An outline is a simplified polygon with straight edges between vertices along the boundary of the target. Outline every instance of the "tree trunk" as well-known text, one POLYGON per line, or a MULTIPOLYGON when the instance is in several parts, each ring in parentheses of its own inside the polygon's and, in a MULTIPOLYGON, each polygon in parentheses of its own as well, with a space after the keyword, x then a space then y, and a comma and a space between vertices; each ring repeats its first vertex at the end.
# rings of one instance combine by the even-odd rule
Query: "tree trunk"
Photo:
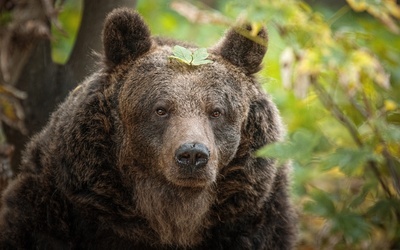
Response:
POLYGON ((20 133, 21 131, 4 124, 3 128, 8 142, 16 147, 12 161, 13 172, 17 172, 21 159, 21 152, 30 137, 41 129, 48 120, 50 114, 55 108, 66 96, 69 92, 87 76, 95 71, 96 60, 92 54, 102 52, 102 44, 101 33, 104 19, 111 10, 118 7, 125 7, 134 8, 136 4, 136 0, 105 0, 101 1, 93 0, 85 0, 84 4, 81 24, 74 47, 68 61, 65 65, 58 65, 52 61, 50 44, 49 40, 44 39, 40 39, 29 52, 28 58, 13 86, 18 89, 27 93, 27 97, 22 104, 25 115, 25 125, 27 128, 27 134, 20 133))

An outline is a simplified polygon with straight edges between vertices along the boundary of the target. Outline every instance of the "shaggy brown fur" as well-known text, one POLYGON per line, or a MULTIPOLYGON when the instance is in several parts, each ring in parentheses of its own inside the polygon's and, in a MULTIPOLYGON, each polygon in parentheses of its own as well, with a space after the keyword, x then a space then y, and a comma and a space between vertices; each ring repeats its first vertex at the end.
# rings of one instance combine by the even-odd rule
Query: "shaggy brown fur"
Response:
MULTIPOLYGON (((27 146, 21 172, 3 194, 3 206, 0 216, 0 249, 291 249, 295 240, 295 220, 287 192, 287 166, 277 166, 274 160, 255 157, 254 152, 264 145, 281 140, 283 135, 281 121, 276 107, 262 90, 252 74, 258 71, 266 50, 267 34, 265 30, 259 31, 259 44, 242 36, 234 29, 230 30, 221 42, 209 49, 211 64, 191 67, 169 58, 176 42, 159 38, 152 38, 147 27, 138 14, 125 9, 119 9, 112 12, 106 19, 103 35, 105 63, 101 70, 90 77, 74 91, 52 116, 49 123, 27 146)), ((185 47, 195 49, 190 44, 185 47)))

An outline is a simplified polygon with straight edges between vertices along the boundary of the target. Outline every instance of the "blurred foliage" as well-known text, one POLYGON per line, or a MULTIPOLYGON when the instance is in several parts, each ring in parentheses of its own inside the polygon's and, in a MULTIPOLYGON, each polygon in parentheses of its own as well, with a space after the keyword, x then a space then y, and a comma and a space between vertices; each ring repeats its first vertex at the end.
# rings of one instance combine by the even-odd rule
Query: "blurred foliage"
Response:
MULTIPOLYGON (((177 2, 153 0, 139 0, 137 8, 151 28, 153 34, 193 42, 202 47, 207 47, 215 44, 229 25, 235 24, 235 20, 246 20, 256 27, 266 24, 270 35, 269 50, 264 61, 264 68, 259 75, 267 91, 271 93, 281 112, 288 129, 288 139, 284 142, 268 146, 260 151, 260 155, 273 157, 283 161, 291 159, 294 167, 292 194, 300 216, 300 234, 299 249, 400 249, 400 69, 400 44, 399 27, 400 9, 394 0, 349 0, 341 6, 328 1, 310 1, 312 5, 300 0, 266 0, 232 1, 224 0, 206 1, 212 3, 213 9, 200 1, 177 2)), ((81 0, 68 0, 64 4, 59 18, 66 35, 53 29, 53 59, 61 63, 66 61, 73 45, 81 16, 81 0)))
MULTIPOLYGON (((69 0, 62 3, 61 10, 58 16, 59 21, 61 25, 61 31, 59 28, 52 26, 52 53, 53 61, 62 64, 66 62, 71 51, 78 32, 78 31, 82 17, 82 11, 83 5, 82 0, 69 0)), ((95 39, 101 39, 100 37, 95 39)))
POLYGON ((266 22, 279 36, 279 48, 272 48, 280 50, 279 64, 274 73, 268 70, 261 72, 280 80, 285 88, 293 92, 280 93, 279 87, 266 86, 271 92, 278 92, 276 100, 289 127, 289 136, 286 142, 268 146, 259 152, 260 155, 271 156, 281 160, 292 159, 294 167, 294 199, 299 203, 301 239, 300 246, 306 247, 344 249, 400 249, 400 137, 400 111, 399 107, 400 85, 398 68, 400 64, 398 21, 400 9, 394 1, 348 1, 349 5, 333 11, 320 6, 314 9, 302 1, 265 1, 233 3, 233 9, 238 11, 235 15, 245 15, 250 22, 266 22), (355 13, 365 10, 377 19, 365 14, 355 13))
MULTIPOLYGON (((26 133, 27 129, 23 123, 24 115, 23 109, 19 101, 26 99, 26 94, 16 89, 11 86, 4 84, 0 84, 0 122, 3 122, 9 126, 19 129, 22 133, 26 133)), ((1 124, 0 125, 0 145, 5 142, 1 124)))

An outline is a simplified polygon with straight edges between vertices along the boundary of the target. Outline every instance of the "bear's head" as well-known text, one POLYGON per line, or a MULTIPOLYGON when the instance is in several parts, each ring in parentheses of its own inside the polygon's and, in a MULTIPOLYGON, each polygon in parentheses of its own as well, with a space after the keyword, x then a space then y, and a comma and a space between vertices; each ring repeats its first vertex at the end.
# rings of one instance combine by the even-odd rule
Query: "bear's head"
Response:
MULTIPOLYGON (((252 74, 259 71, 266 50, 267 32, 262 28, 254 38, 246 38, 252 27, 232 28, 218 44, 208 49, 210 63, 198 66, 188 65, 171 58, 176 42, 151 37, 149 29, 137 13, 126 9, 117 9, 106 18, 103 34, 103 39, 107 72, 112 75, 117 95, 117 104, 122 142, 119 151, 119 165, 123 173, 132 179, 151 178, 176 188, 205 188, 215 183, 222 170, 231 163, 250 157, 253 152, 265 144, 279 139, 281 135, 279 120, 275 107, 261 90, 252 74)), ((194 51, 198 48, 191 45, 183 44, 189 50, 194 51)))

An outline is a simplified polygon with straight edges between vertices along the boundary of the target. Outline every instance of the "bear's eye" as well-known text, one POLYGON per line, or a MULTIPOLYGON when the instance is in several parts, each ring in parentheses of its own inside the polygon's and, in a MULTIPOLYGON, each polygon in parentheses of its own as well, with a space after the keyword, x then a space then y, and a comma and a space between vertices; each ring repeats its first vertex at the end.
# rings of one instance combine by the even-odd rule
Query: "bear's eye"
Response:
POLYGON ((155 112, 158 116, 163 117, 167 116, 168 115, 167 111, 163 108, 157 108, 155 112))
POLYGON ((210 115, 212 118, 219 118, 222 114, 221 110, 217 109, 215 110, 213 110, 210 115))

